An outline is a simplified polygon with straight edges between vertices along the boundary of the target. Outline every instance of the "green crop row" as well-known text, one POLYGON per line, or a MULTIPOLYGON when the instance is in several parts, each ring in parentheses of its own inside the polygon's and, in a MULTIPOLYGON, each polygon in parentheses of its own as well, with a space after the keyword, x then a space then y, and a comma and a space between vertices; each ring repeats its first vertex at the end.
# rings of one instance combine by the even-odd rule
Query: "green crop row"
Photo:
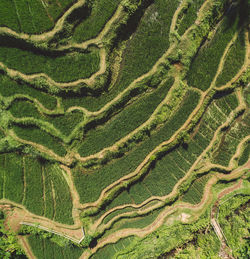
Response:
POLYGON ((130 30, 132 31, 135 30, 135 31, 131 38, 127 43, 126 47, 124 51, 123 63, 120 72, 119 79, 114 88, 117 88, 121 91, 126 87, 135 79, 141 75, 149 71, 155 63, 164 53, 168 49, 169 45, 169 32, 172 19, 175 12, 178 6, 179 1, 163 0, 157 0, 150 6, 149 6, 145 13, 139 22, 138 26, 139 27, 135 28, 136 21, 132 22, 130 30))
POLYGON ((224 133, 223 141, 220 146, 218 150, 216 152, 214 156, 214 163, 216 163, 220 164, 224 166, 228 166, 230 160, 235 153, 237 148, 240 143, 240 141, 244 138, 249 135, 249 122, 247 116, 244 117, 246 118, 241 120, 243 121, 238 121, 227 131, 225 135, 224 133))
POLYGON ((10 97, 15 95, 16 94, 20 94, 29 96, 38 100, 45 108, 50 109, 54 109, 56 106, 57 102, 55 98, 48 94, 42 92, 32 87, 25 84, 19 83, 11 79, 5 75, 0 74, 0 95, 4 96, 5 97, 10 97))
POLYGON ((205 175, 195 180, 186 193, 182 196, 181 200, 185 202, 191 203, 192 204, 196 204, 200 202, 203 196, 204 188, 209 178, 207 175, 205 175))
POLYGON ((13 153, 9 153, 5 154, 2 154, 0 160, 1 164, 0 173, 0 183, 2 194, 0 195, 4 198, 8 199, 17 203, 22 203, 24 192, 24 178, 23 169, 22 158, 20 155, 13 153))
POLYGON ((146 155, 162 142, 170 138, 175 132, 186 120, 197 104, 199 99, 199 95, 196 92, 190 91, 185 99, 183 104, 177 112, 173 116, 164 126, 159 129, 159 131, 146 140, 136 148, 121 158, 108 164, 104 166, 100 169, 95 171, 85 172, 76 169, 74 172, 74 182, 79 193, 82 204, 83 203, 95 201, 99 196, 102 189, 106 187, 123 176, 135 170, 138 165, 142 162, 146 155), (89 184, 94 182, 95 185, 89 184))
POLYGON ((1 42, 2 47, 0 49, 0 61, 2 62, 10 68, 14 69, 26 74, 42 73, 46 74, 54 80, 60 82, 68 82, 76 80, 80 78, 86 78, 90 77, 93 73, 97 71, 99 67, 99 50, 94 50, 89 53, 79 53, 61 54, 55 56, 48 53, 44 53, 37 51, 31 51, 28 49, 19 49, 17 45, 17 47, 5 47, 4 42, 1 42))
POLYGON ((97 251, 97 252, 90 257, 92 259, 98 259, 113 258, 114 255, 119 251, 121 251, 126 247, 132 242, 134 238, 132 237, 128 237, 121 239, 117 242, 113 244, 108 244, 110 245, 105 246, 97 251))
POLYGON ((244 63, 245 55, 246 51, 245 40, 245 32, 243 29, 239 34, 235 42, 231 48, 228 53, 221 73, 217 79, 216 84, 219 86, 224 85, 234 77, 240 69, 244 63))
POLYGON ((212 38, 210 42, 206 42, 205 46, 202 46, 193 60, 187 75, 187 80, 189 85, 196 87, 202 90, 206 90, 210 85, 217 71, 220 60, 224 52, 227 45, 230 41, 238 28, 238 14, 236 13, 236 17, 226 16, 220 25, 215 34, 212 38), (232 26, 229 24, 233 22, 232 26))
POLYGON ((9 1, 0 2, 0 26, 8 27, 18 32, 23 32, 31 34, 40 33, 48 30, 52 28, 57 19, 61 16, 63 12, 68 6, 72 4, 73 0, 59 1, 54 1, 43 3, 42 1, 36 0, 29 1, 25 0, 17 0, 9 1))
POLYGON ((75 111, 70 113, 68 113, 61 115, 57 115, 49 116, 39 113, 37 109, 35 108, 33 104, 27 101, 19 100, 15 100, 17 101, 13 102, 9 110, 14 117, 18 118, 22 118, 29 117, 48 122, 54 126, 56 128, 63 134, 66 136, 70 135, 76 126, 78 124, 82 121, 83 117, 82 112, 75 111))
POLYGON ((114 13, 118 6, 118 4, 122 1, 120 0, 100 0, 94 2, 91 11, 90 15, 85 19, 76 27, 74 32, 73 35, 73 39, 74 41, 79 43, 84 41, 88 39, 96 37, 97 35, 105 25, 114 13))
POLYGON ((248 143, 244 149, 244 150, 239 160, 239 164, 238 162, 239 166, 240 166, 246 163, 248 160, 250 156, 250 144, 248 143))
POLYGON ((146 94, 121 111, 120 113, 109 121, 103 126, 101 126, 94 130, 89 131, 86 135, 85 140, 79 149, 79 154, 82 156, 86 156, 99 151, 106 147, 113 145, 117 141, 125 136, 134 130, 138 127, 148 119, 155 109, 165 97, 169 89, 173 82, 173 80, 168 80, 166 84, 163 85, 156 90, 151 93, 146 94))
POLYGON ((55 208, 53 220, 66 224, 73 224, 72 213, 72 203, 70 191, 66 181, 62 175, 62 171, 57 168, 56 166, 48 165, 46 170, 45 173, 45 177, 48 178, 47 181, 51 181, 54 194, 54 210, 55 208))
POLYGON ((66 154, 66 150, 58 140, 53 137, 46 132, 34 126, 22 126, 14 125, 13 128, 18 137, 27 141, 30 141, 44 146, 53 151, 57 154, 61 156, 65 156, 66 154))
POLYGON ((78 259, 84 250, 75 246, 66 246, 62 247, 53 242, 49 239, 45 239, 41 237, 38 235, 31 235, 28 237, 28 241, 32 251, 37 258, 65 258, 78 259))
POLYGON ((24 157, 23 161, 23 165, 25 178, 26 187, 25 192, 24 206, 30 211, 35 214, 39 215, 43 215, 44 213, 44 193, 42 169, 41 165, 38 160, 34 159, 30 157, 24 157))

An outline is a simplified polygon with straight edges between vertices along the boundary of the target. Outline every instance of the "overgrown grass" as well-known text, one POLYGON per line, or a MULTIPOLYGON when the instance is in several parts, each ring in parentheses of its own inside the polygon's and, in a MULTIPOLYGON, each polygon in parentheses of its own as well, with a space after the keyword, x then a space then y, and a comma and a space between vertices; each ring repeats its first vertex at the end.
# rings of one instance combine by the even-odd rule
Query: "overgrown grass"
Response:
POLYGON ((18 137, 31 142, 37 143, 44 146, 53 151, 57 154, 61 156, 65 156, 66 155, 66 151, 64 147, 58 141, 58 140, 53 137, 46 132, 34 126, 22 126, 14 125, 13 128, 18 137))
POLYGON ((185 100, 183 104, 173 117, 156 133, 151 135, 151 137, 146 140, 136 148, 121 158, 114 161, 104 166, 100 169, 95 171, 87 172, 83 172, 79 169, 74 171, 74 182, 79 193, 80 197, 82 203, 95 201, 99 196, 102 190, 110 184, 125 175, 135 170, 138 165, 142 162, 146 155, 162 142, 170 138, 174 133, 186 120, 190 114, 196 106, 198 102, 199 96, 196 92, 190 91, 185 100), (94 182, 94 185, 90 184, 94 182))
POLYGON ((55 108, 57 103, 55 98, 48 94, 42 92, 32 87, 25 84, 19 83, 0 73, 0 94, 5 97, 9 97, 12 96, 16 94, 23 94, 36 99, 45 107, 49 109, 53 109, 55 108))
POLYGON ((118 4, 122 1, 120 0, 109 0, 111 1, 103 0, 98 0, 93 3, 93 6, 90 15, 84 20, 76 27, 73 35, 73 39, 74 41, 79 43, 84 41, 88 39, 96 37, 98 34, 102 29, 110 18, 111 18, 118 6, 118 4))
POLYGON ((36 159, 29 157, 25 157, 24 160, 23 165, 25 176, 26 187, 25 192, 24 206, 30 211, 38 215, 43 215, 44 211, 44 202, 43 198, 44 192, 43 182, 42 169, 40 162, 36 159))
POLYGON ((73 53, 56 56, 40 52, 37 49, 35 52, 25 49, 20 49, 16 47, 8 47, 2 46, 0 49, 0 61, 7 65, 8 67, 19 71, 26 74, 43 73, 47 74, 49 76, 54 80, 60 82, 68 82, 76 80, 82 78, 87 78, 97 71, 99 68, 99 50, 94 50, 89 53, 73 53))
POLYGON ((110 146, 123 137, 134 130, 147 120, 159 104, 165 97, 167 93, 173 82, 171 78, 167 83, 151 93, 149 93, 142 97, 127 107, 103 126, 97 128, 88 132, 85 137, 86 139, 83 143, 79 149, 80 156, 86 156, 99 151, 106 147, 110 146))
POLYGON ((219 86, 226 84, 229 81, 235 76, 244 63, 245 54, 246 50, 245 41, 245 36, 244 31, 241 31, 235 42, 228 53, 225 61, 223 69, 221 73, 217 79, 216 84, 219 86))
POLYGON ((217 71, 220 60, 224 52, 227 45, 230 41, 238 28, 238 15, 236 18, 232 16, 238 13, 226 16, 220 25, 210 42, 206 42, 204 46, 200 48, 196 56, 194 57, 187 75, 187 80, 189 85, 196 87, 202 90, 208 89, 217 71))

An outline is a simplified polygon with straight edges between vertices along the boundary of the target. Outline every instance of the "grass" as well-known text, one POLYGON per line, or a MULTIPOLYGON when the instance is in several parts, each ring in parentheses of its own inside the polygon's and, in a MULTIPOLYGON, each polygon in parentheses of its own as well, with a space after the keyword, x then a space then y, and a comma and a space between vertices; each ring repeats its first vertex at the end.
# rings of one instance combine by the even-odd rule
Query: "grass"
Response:
POLYGON ((45 108, 49 109, 53 109, 55 108, 57 103, 56 99, 52 96, 48 94, 42 92, 32 87, 25 84, 19 83, 0 73, 0 95, 5 96, 3 97, 8 97, 12 96, 16 94, 21 94, 37 99, 45 108))
POLYGON ((224 85, 234 77, 240 69, 244 63, 246 49, 245 42, 245 36, 244 31, 241 31, 235 42, 228 53, 225 61, 223 69, 216 82, 217 85, 220 86, 224 85))
POLYGON ((20 155, 13 153, 7 153, 9 154, 5 154, 5 160, 6 158, 4 172, 5 170, 5 198, 15 202, 18 203, 22 203, 24 188, 23 169, 22 158, 20 155))
POLYGON ((187 95, 183 104, 173 117, 156 133, 146 140, 135 149, 127 154, 121 158, 116 160, 111 163, 104 166, 100 169, 95 171, 87 172, 82 172, 82 170, 74 170, 74 182, 80 197, 82 203, 95 201, 99 196, 102 190, 110 184, 125 175, 135 170, 138 165, 143 161, 146 155, 162 142, 170 138, 174 133, 186 120, 190 114, 196 106, 198 102, 199 96, 196 92, 190 91, 187 95), (89 183, 93 183, 94 181, 94 185, 89 183))
POLYGON ((229 43, 237 29, 238 21, 238 16, 234 19, 233 15, 231 16, 226 16, 217 30, 213 38, 202 47, 199 50, 192 62, 189 70, 187 76, 187 80, 189 85, 200 89, 204 91, 204 90, 208 89, 217 71, 220 60, 223 54, 228 43, 229 43), (232 26, 229 24, 233 22, 232 26))
POLYGON ((5 47, 4 42, 0 49, 0 61, 2 62, 10 68, 14 69, 26 74, 45 73, 54 80, 58 82, 67 82, 74 81, 81 78, 88 78, 99 69, 99 53, 96 49, 89 53, 79 53, 61 54, 57 56, 52 55, 48 53, 39 52, 39 50, 31 51, 25 48, 20 50, 17 45, 17 47, 5 47))
POLYGON ((40 162, 36 159, 30 157, 26 157, 25 156, 23 165, 25 173, 25 177, 26 187, 25 193, 24 206, 30 211, 35 214, 39 215, 43 215, 44 211, 44 200, 43 194, 44 196, 43 183, 42 168, 40 162))
POLYGON ((194 1, 193 3, 193 1, 189 4, 187 9, 182 16, 180 23, 178 27, 178 33, 180 36, 184 34, 184 33, 195 21, 197 17, 197 14, 200 8, 204 2, 204 0, 198 0, 194 1))
POLYGON ((90 15, 85 19, 76 27, 74 32, 73 35, 73 40, 78 43, 82 42, 88 39, 96 37, 98 34, 102 29, 110 18, 111 18, 118 6, 118 4, 122 1, 120 0, 116 0, 108 1, 104 0, 94 1, 93 6, 90 15))
POLYGON ((140 98, 130 105, 124 109, 116 116, 109 121, 103 126, 97 128, 88 132, 85 137, 86 139, 80 147, 79 152, 81 156, 86 156, 99 151, 106 147, 110 146, 134 130, 147 120, 148 120, 151 115, 155 109, 165 97, 167 93, 173 82, 171 78, 168 82, 158 89, 140 98))
POLYGON ((40 144, 47 148, 51 150, 60 156, 64 156, 66 155, 66 151, 64 147, 58 141, 58 140, 53 137, 46 132, 34 126, 22 126, 14 125, 13 128, 18 137, 25 140, 40 144))

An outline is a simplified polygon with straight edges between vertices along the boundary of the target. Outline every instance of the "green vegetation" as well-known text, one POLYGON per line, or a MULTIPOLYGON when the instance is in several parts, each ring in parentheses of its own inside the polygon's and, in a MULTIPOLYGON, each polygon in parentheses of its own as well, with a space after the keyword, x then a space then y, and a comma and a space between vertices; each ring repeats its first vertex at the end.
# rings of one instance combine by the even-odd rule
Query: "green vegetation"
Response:
POLYGON ((10 48, 3 45, 0 50, 0 61, 9 67, 9 68, 14 69, 26 74, 42 73, 46 74, 54 80, 60 82, 67 82, 74 81, 81 78, 87 78, 97 71, 99 67, 99 54, 97 50, 93 50, 92 52, 88 53, 66 53, 64 54, 59 52, 57 53, 47 53, 39 52, 39 49, 35 49, 32 51, 24 49, 20 49, 15 47, 10 48))
POLYGON ((187 76, 187 80, 189 85, 204 90, 208 89, 217 71, 219 63, 227 45, 233 37, 233 36, 237 29, 239 19, 237 15, 236 19, 235 16, 237 13, 230 16, 226 16, 217 29, 215 35, 211 35, 211 39, 208 39, 206 43, 199 50, 192 62, 189 70, 187 76), (230 25, 231 19, 232 19, 234 24, 230 25))
POLYGON ((106 23, 111 17, 113 15, 121 0, 113 0, 108 2, 104 0, 100 0, 98 1, 94 1, 92 6, 91 8, 91 12, 87 18, 83 21, 76 27, 73 35, 73 39, 74 41, 79 43, 84 41, 88 39, 96 37, 105 25, 106 23))
POLYGON ((242 66, 244 62, 246 49, 245 42, 245 32, 242 30, 239 34, 235 42, 231 48, 230 49, 227 55, 223 69, 221 73, 216 82, 218 86, 224 85, 233 78, 240 69, 242 66))
POLYGON ((25 194, 24 202, 23 203, 26 208, 30 211, 35 214, 42 215, 44 214, 44 188, 42 167, 39 161, 36 159, 29 157, 24 157, 23 160, 23 165, 25 178, 25 182, 26 188, 24 192, 25 194))
POLYGON ((18 230, 19 237, 29 257, 46 258, 130 258, 218 258, 221 251, 237 258, 249 258, 248 232, 245 228, 249 222, 249 172, 248 168, 250 116, 249 111, 249 69, 247 65, 247 22, 249 1, 187 0, 108 0, 4 0, 0 5, 0 133, 0 209, 7 213, 5 220, 0 212, 0 258, 22 258, 15 235, 10 230, 18 230), (227 251, 210 223, 213 218, 217 219, 226 236, 227 251), (46 225, 50 230, 43 230, 46 225))
POLYGON ((78 259, 82 253, 82 249, 79 248, 75 246, 68 245, 64 247, 61 247, 49 239, 45 239, 41 237, 38 235, 30 235, 28 239, 32 250, 34 254, 37 258, 67 258, 78 259))
POLYGON ((4 223, 5 219, 5 217, 4 213, 0 210, 0 237, 1 235, 0 244, 0 254, 1 258, 26 258, 23 251, 17 241, 17 234, 9 230, 5 229, 4 223))
POLYGON ((197 17, 197 13, 204 2, 204 0, 197 0, 195 1, 188 1, 187 8, 185 8, 184 12, 179 19, 180 19, 178 29, 178 33, 180 36, 184 34, 184 33, 195 21, 197 17))
POLYGON ((14 125, 13 128, 15 133, 18 137, 27 141, 30 141, 44 146, 61 156, 65 156, 66 155, 66 151, 64 147, 58 141, 58 140, 53 137, 46 132, 37 128, 38 127, 32 126, 22 126, 14 125))
POLYGON ((5 97, 9 97, 17 95, 17 94, 22 95, 33 98, 40 102, 45 108, 50 109, 54 109, 57 103, 55 98, 48 94, 46 94, 25 84, 19 83, 19 85, 16 81, 12 80, 6 76, 0 74, 0 95, 4 96, 5 97))
POLYGON ((161 128, 154 134, 153 134, 148 138, 141 144, 137 146, 137 148, 130 152, 125 156, 112 162, 109 164, 105 165, 100 169, 93 172, 92 171, 83 173, 82 170, 76 170, 74 176, 74 182, 79 193, 82 202, 88 202, 95 201, 98 197, 102 189, 106 187, 113 182, 117 180, 123 176, 128 174, 135 170, 138 165, 142 162, 146 154, 150 153, 154 148, 162 142, 167 140, 185 121, 189 115, 196 106, 198 102, 199 96, 196 92, 190 91, 185 100, 183 104, 174 116, 161 128), (88 184, 91 182, 95 182, 95 185, 88 184), (185 111, 185 114, 182 112, 185 111), (88 194, 91 193, 91 196, 88 194))
POLYGON ((189 189, 183 196, 181 200, 185 202, 192 203, 190 204, 195 204, 200 203, 204 193, 204 188, 206 184, 209 177, 205 175, 206 176, 199 177, 201 178, 196 179, 189 189))
POLYGON ((118 82, 116 83, 117 87, 121 90, 128 86, 134 79, 145 73, 149 71, 155 63, 164 53, 168 49, 169 45, 169 33, 172 17, 179 4, 179 1, 163 0, 157 0, 150 6, 149 6, 144 15, 141 19, 139 24, 131 38, 127 43, 126 47, 124 51, 123 63, 121 68, 118 82))
POLYGON ((108 146, 110 146, 123 137, 134 130, 147 120, 152 114, 155 109, 166 96, 166 95, 173 82, 171 78, 167 83, 163 85, 158 89, 151 92, 140 98, 127 107, 115 117, 110 121, 103 126, 91 131, 86 134, 86 139, 83 143, 79 150, 80 156, 86 156, 99 151, 108 146), (133 114, 133 116, 130 115, 133 114))
POLYGON ((40 33, 51 29, 56 21, 61 15, 65 8, 69 6, 73 1, 71 0, 45 2, 39 1, 34 1, 18 0, 10 1, 8 0, 0 3, 0 26, 5 26, 19 32, 32 33, 30 34, 40 33))

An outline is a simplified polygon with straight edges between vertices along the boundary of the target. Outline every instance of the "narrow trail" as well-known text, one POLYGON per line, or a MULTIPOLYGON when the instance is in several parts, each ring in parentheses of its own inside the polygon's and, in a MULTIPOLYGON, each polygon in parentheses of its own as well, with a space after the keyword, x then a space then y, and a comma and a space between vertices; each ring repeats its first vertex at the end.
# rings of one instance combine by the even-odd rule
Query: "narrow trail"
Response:
POLYGON ((236 170, 231 172, 230 175, 226 175, 217 173, 216 175, 212 176, 206 185, 204 190, 204 194, 200 203, 193 205, 185 203, 180 203, 170 208, 166 208, 156 219, 152 224, 144 228, 140 229, 135 229, 133 228, 120 230, 106 237, 99 242, 98 245, 89 251, 84 252, 80 258, 84 259, 88 258, 99 249, 105 246, 105 245, 115 243, 122 238, 130 236, 137 236, 142 238, 147 235, 151 233, 162 225, 166 219, 166 217, 177 211, 177 209, 189 209, 196 213, 197 218, 197 213, 201 214, 205 207, 213 201, 213 195, 211 195, 212 187, 220 180, 231 180, 237 178, 242 175, 242 170, 246 169, 250 169, 250 161, 242 167, 236 170))

